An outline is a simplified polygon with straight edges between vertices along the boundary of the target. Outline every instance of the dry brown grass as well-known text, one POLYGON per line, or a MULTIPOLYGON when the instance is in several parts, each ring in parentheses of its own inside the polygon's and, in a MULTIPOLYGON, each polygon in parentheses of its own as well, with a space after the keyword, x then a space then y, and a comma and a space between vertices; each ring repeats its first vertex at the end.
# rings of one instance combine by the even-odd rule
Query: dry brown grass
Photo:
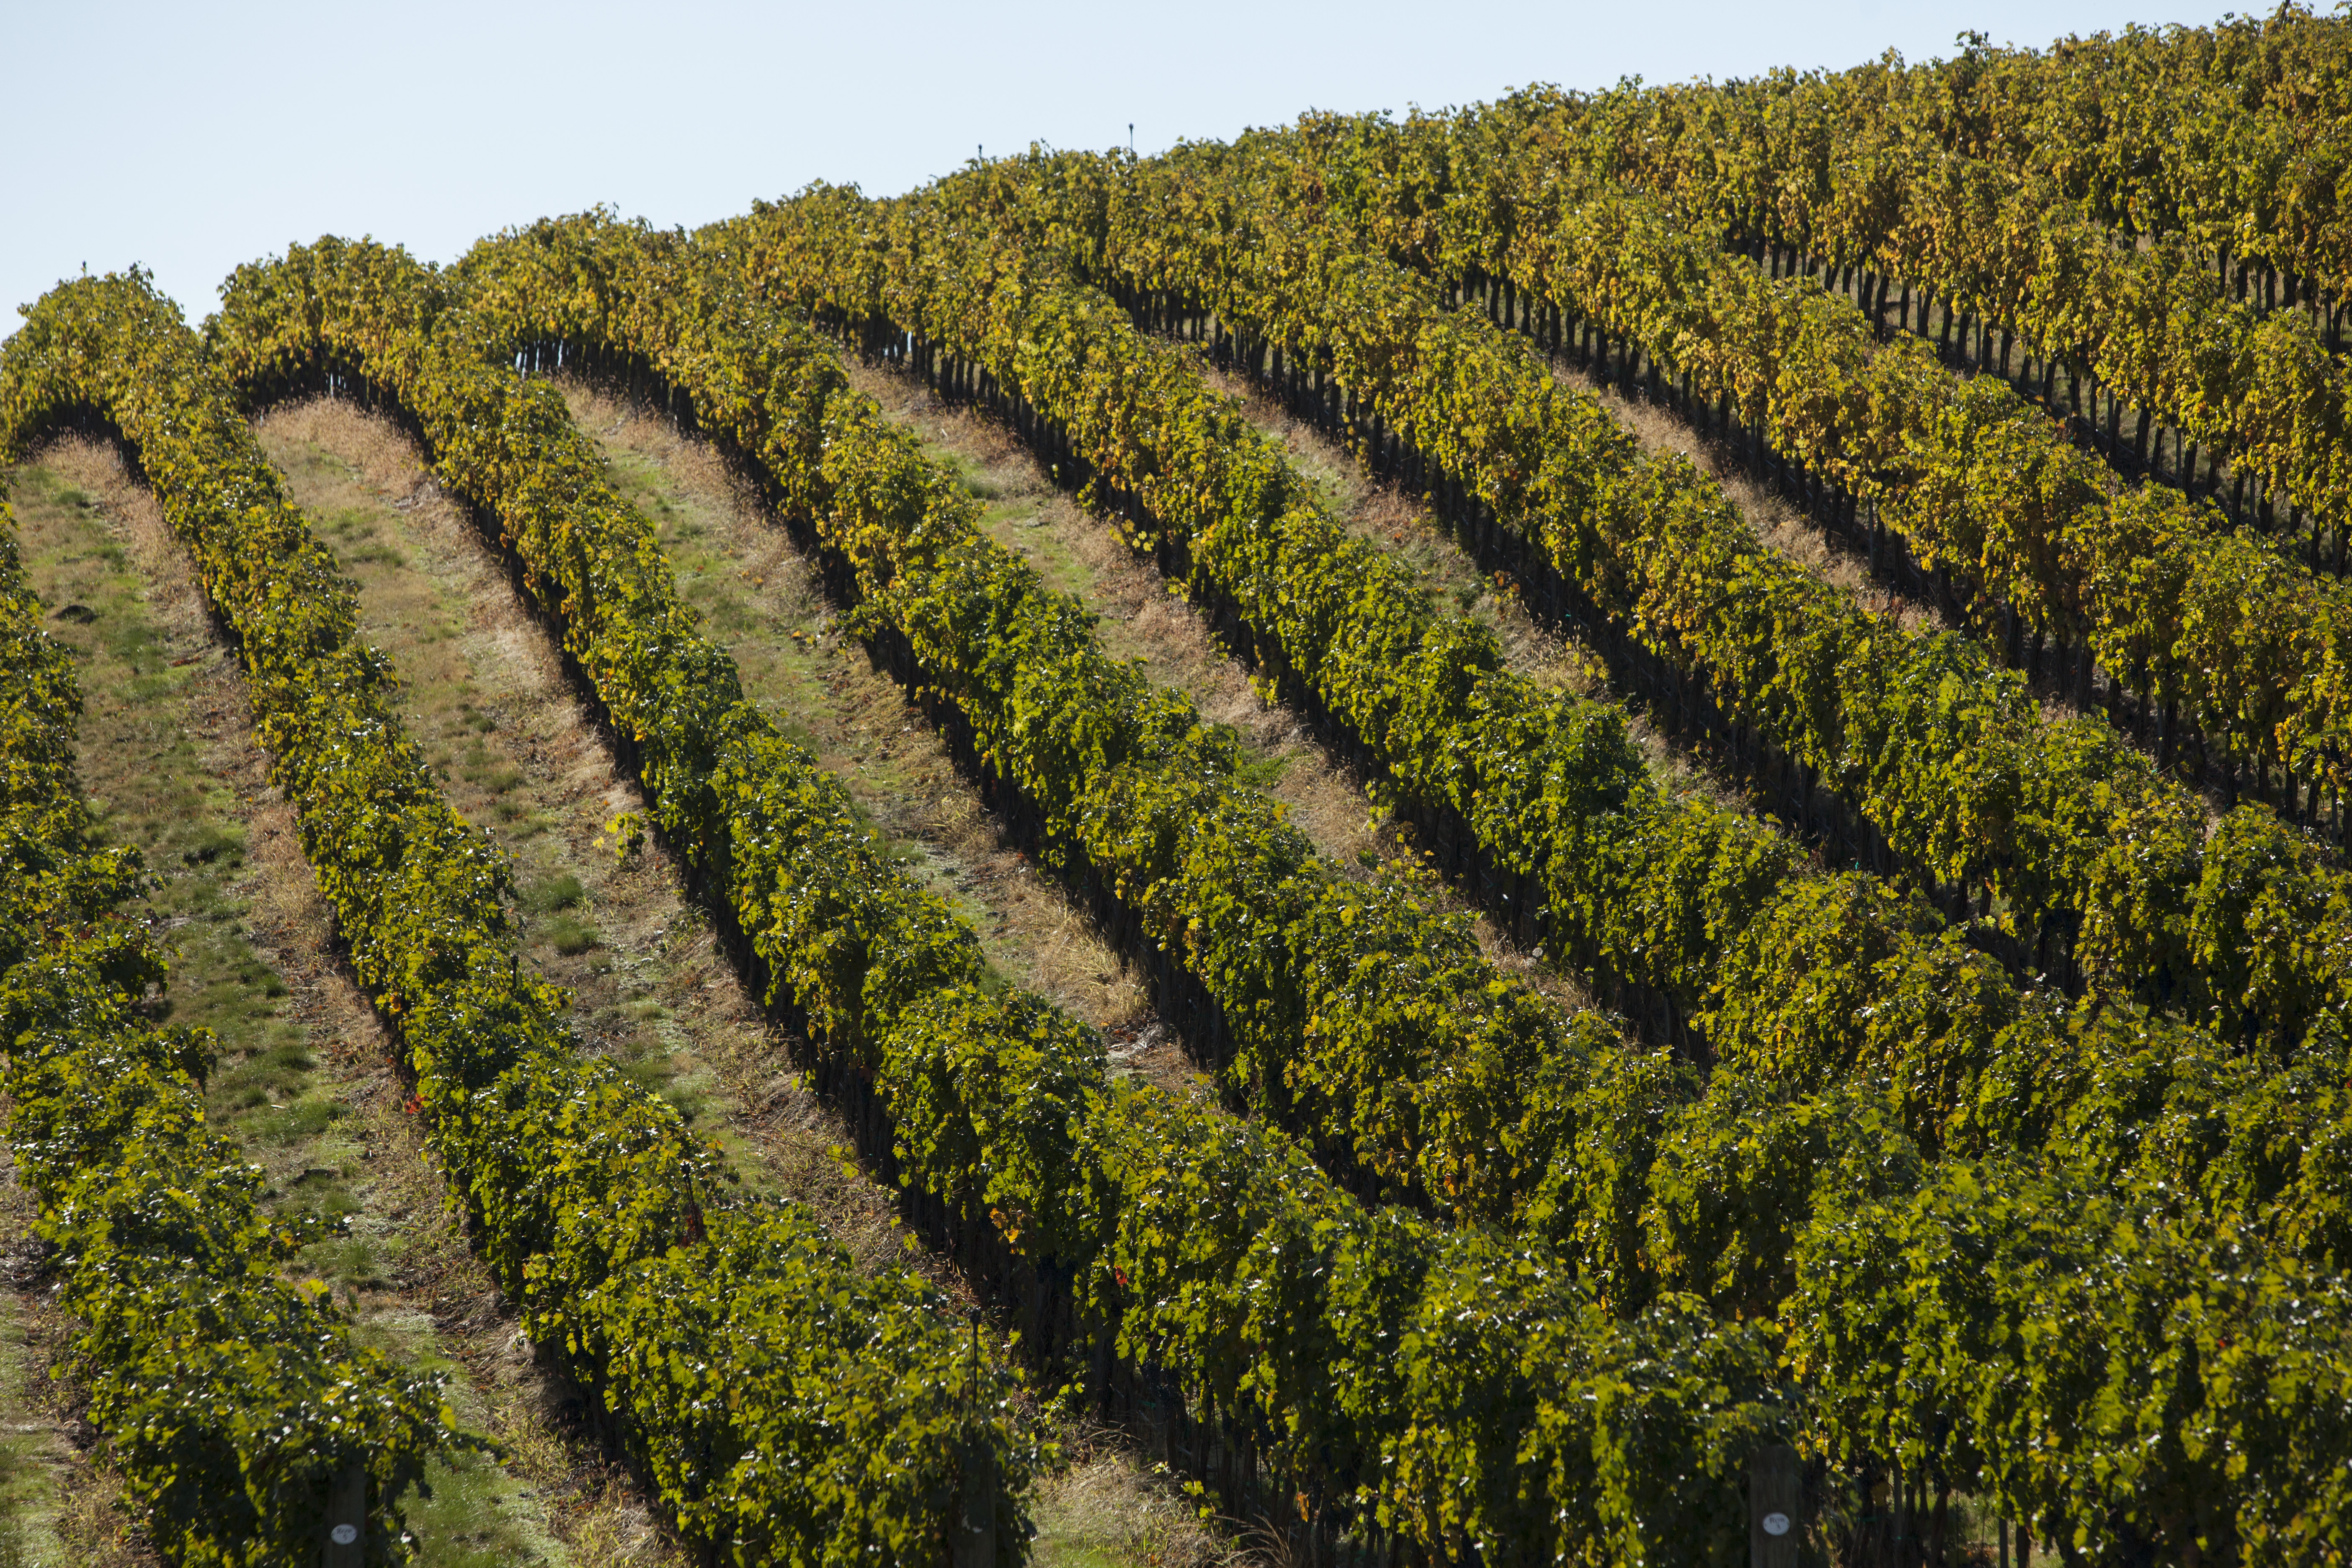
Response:
POLYGON ((1088 1434, 1076 1436, 1073 1460, 1065 1471, 1042 1484, 1035 1502, 1040 1532, 1037 1568, 1104 1568, 1110 1563, 1131 1563, 1142 1568, 1226 1568, 1263 1561, 1236 1539, 1234 1533, 1201 1519, 1195 1507, 1163 1477, 1152 1475, 1137 1457, 1118 1447, 1114 1434, 1088 1434))

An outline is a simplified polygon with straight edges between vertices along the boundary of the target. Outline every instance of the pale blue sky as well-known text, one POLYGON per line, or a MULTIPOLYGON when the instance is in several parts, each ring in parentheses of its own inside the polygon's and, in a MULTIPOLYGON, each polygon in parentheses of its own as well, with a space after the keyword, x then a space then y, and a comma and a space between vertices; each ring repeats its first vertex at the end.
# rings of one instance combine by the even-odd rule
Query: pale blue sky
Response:
POLYGON ((1349 110, 1464 102, 1537 79, 1591 88, 1635 72, 1653 81, 1751 74, 1773 66, 1845 67, 1894 47, 1914 60, 1945 53, 1963 27, 2021 44, 2137 23, 2209 22, 2219 11, 2106 0, 1664 0, 1534 5, 1500 0, 1337 4, 1221 0, 1154 7, 1067 4, 841 5, 410 4, 399 6, 0 2, 11 156, 0 187, 0 327, 60 276, 143 262, 194 320, 207 312, 232 266, 323 233, 371 234, 442 261, 496 227, 604 202, 665 224, 709 221, 821 177, 893 194, 951 168, 980 147, 1109 146, 1133 132, 1139 151, 1287 120, 1307 108, 1349 110))

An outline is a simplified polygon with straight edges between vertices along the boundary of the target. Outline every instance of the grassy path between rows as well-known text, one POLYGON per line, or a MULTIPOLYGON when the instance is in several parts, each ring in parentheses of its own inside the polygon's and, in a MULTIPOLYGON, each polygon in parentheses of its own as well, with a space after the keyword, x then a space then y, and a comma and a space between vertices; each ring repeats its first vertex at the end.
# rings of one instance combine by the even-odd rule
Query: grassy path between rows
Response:
MULTIPOLYGON (((410 1499, 407 1517, 427 1565, 650 1563, 615 1525, 600 1464, 583 1465, 566 1437, 568 1392, 543 1380, 445 1205, 445 1184, 425 1157, 393 1064, 392 1042, 333 954, 327 910, 299 851, 291 810, 268 785, 241 675, 202 610, 186 559, 110 447, 64 443, 12 476, 27 568, 58 637, 76 651, 85 701, 78 753, 81 780, 110 839, 138 846, 156 880, 139 908, 172 956, 168 1018, 215 1030, 222 1051, 207 1092, 209 1116, 264 1170, 270 1206, 325 1217, 336 1231, 292 1261, 352 1308, 361 1336, 409 1364, 444 1372, 460 1423, 506 1445, 505 1463, 471 1458, 430 1471, 431 1496, 410 1499)), ((119 1484, 48 1442, 55 1480, 5 1504, 24 1527, 27 1562, 147 1561, 114 1500, 119 1484)), ((70 1328, 13 1290, 5 1390, 12 1429, 41 1408, 42 1374, 68 1352, 70 1328)), ((20 1237, 30 1217, 29 1197, 11 1185, 11 1220, 20 1237)))
POLYGON ((359 584, 362 636, 392 657, 404 682, 403 717, 457 809, 482 827, 516 868, 524 960, 572 994, 566 1020, 583 1044, 677 1107, 698 1131, 719 1142, 755 1188, 824 1195, 827 1222, 866 1261, 898 1252, 885 1195, 843 1181, 820 1108, 800 1089, 782 1047, 735 976, 704 915, 680 895, 677 870, 653 847, 621 861, 605 831, 615 816, 644 805, 565 679, 553 648, 465 515, 429 481, 414 449, 394 426, 346 405, 323 401, 276 411, 257 426, 262 445, 330 549, 359 584))
POLYGON ((1010 428, 982 410, 943 404, 916 377, 849 361, 850 380, 921 441, 926 456, 955 470, 983 505, 982 530, 1034 568, 1051 588, 1075 596, 1101 617, 1097 637, 1112 658, 1139 661, 1151 681, 1189 694, 1204 718, 1234 727, 1244 748, 1242 780, 1285 802, 1294 821, 1334 864, 1365 868, 1395 851, 1373 816, 1358 781, 1326 752, 1290 712, 1261 699, 1244 667, 1220 648, 1202 615, 1171 591, 1157 571, 1055 485, 1010 428))

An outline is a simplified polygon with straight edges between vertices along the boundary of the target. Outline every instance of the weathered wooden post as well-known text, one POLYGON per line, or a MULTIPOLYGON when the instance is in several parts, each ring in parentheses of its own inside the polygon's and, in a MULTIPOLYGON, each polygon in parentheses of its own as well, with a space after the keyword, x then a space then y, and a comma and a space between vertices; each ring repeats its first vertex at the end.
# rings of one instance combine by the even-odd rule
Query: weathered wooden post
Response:
POLYGON ((1793 1447, 1776 1444, 1759 1449, 1751 1460, 1749 1481, 1751 1568, 1799 1568, 1802 1535, 1802 1487, 1801 1464, 1793 1447))
POLYGON ((996 1568, 996 1536, 994 1514, 995 1489, 992 1449, 983 1441, 975 1441, 965 1450, 961 1502, 951 1555, 952 1568, 996 1568))
POLYGON ((368 1476, 364 1467, 353 1463, 339 1472, 331 1485, 323 1531, 322 1568, 363 1568, 366 1539, 368 1476))

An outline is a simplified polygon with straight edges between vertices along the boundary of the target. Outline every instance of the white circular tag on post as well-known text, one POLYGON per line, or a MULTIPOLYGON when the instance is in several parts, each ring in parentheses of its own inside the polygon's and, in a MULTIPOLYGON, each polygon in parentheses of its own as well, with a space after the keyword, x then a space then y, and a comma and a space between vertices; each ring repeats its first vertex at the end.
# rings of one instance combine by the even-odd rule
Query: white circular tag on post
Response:
POLYGON ((1768 1513, 1761 1520, 1762 1527, 1767 1534, 1776 1537, 1786 1535, 1790 1529, 1790 1520, 1787 1514, 1776 1511, 1768 1513))
POLYGON ((355 1525, 347 1522, 336 1524, 331 1531, 331 1538, 337 1545, 350 1545, 358 1540, 359 1531, 355 1525))

